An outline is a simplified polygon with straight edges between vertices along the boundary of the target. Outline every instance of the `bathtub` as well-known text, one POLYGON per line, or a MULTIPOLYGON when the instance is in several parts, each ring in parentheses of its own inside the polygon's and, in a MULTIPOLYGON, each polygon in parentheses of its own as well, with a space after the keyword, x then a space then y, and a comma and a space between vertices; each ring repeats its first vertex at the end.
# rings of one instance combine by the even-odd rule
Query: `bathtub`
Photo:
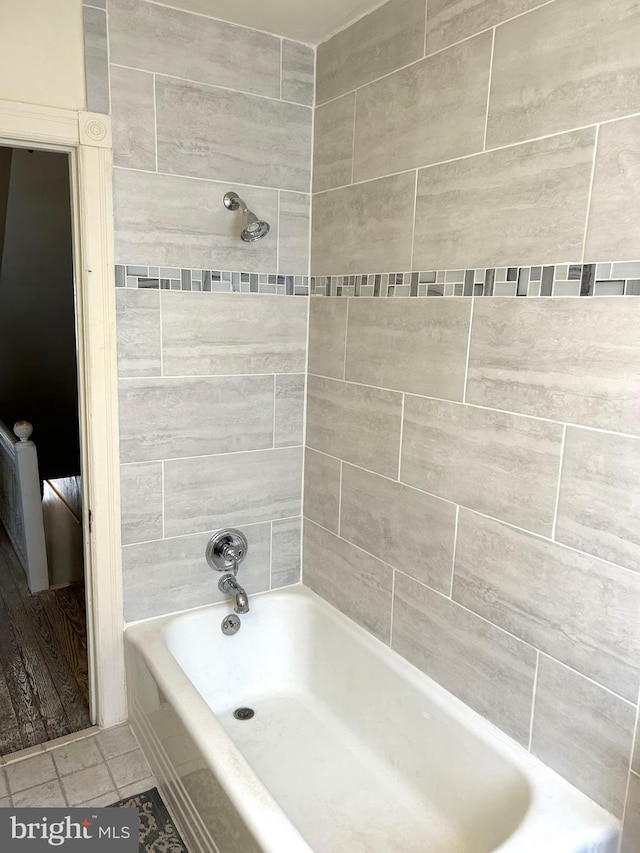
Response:
POLYGON ((251 596, 251 610, 237 635, 224 636, 219 625, 231 607, 225 603, 129 626, 125 632, 130 720, 191 853, 366 853, 617 853, 619 826, 616 820, 445 690, 303 586, 251 596), (240 707, 254 710, 252 719, 236 719, 232 713, 240 707))

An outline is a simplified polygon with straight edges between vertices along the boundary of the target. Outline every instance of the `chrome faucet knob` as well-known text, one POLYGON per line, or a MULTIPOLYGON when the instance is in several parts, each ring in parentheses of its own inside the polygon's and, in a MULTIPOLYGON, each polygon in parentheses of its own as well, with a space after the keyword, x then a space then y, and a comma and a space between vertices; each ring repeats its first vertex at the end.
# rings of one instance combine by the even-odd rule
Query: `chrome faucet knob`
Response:
POLYGON ((241 531, 234 529, 225 529, 214 534, 207 544, 205 554, 207 562, 211 568, 221 572, 231 572, 236 575, 240 564, 246 555, 248 548, 247 539, 241 531))

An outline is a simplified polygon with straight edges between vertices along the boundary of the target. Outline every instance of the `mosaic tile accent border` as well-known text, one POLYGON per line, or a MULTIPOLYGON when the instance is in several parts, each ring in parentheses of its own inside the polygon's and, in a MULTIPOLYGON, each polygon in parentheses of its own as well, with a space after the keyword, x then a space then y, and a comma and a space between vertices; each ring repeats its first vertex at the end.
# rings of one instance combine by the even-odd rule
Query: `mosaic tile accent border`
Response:
POLYGON ((374 297, 475 296, 640 296, 640 261, 590 264, 568 264, 438 271, 407 272, 342 276, 311 276, 311 295, 329 296, 374 297))
POLYGON ((309 276, 283 275, 229 271, 223 271, 130 265, 115 265, 115 287, 120 288, 129 288, 197 292, 228 293, 250 293, 309 296, 309 276))

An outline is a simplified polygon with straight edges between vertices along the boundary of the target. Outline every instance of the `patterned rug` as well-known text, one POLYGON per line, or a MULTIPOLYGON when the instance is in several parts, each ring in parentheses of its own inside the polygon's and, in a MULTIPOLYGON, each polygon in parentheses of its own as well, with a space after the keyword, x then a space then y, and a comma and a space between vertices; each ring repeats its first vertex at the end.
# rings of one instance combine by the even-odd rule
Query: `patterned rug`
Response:
POLYGON ((138 807, 140 815, 139 853, 189 853, 186 848, 156 788, 114 803, 114 807, 138 807))

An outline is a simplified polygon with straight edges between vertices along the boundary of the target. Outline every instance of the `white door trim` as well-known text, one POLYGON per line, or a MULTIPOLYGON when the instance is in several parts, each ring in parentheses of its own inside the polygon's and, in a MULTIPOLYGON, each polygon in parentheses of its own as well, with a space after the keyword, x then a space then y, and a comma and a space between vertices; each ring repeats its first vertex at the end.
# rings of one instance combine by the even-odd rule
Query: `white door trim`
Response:
POLYGON ((120 499, 113 237, 111 124, 109 116, 0 100, 0 144, 65 151, 70 154, 77 312, 79 389, 83 472, 85 575, 92 721, 103 728, 121 722, 127 717, 124 661, 120 517, 120 499))

